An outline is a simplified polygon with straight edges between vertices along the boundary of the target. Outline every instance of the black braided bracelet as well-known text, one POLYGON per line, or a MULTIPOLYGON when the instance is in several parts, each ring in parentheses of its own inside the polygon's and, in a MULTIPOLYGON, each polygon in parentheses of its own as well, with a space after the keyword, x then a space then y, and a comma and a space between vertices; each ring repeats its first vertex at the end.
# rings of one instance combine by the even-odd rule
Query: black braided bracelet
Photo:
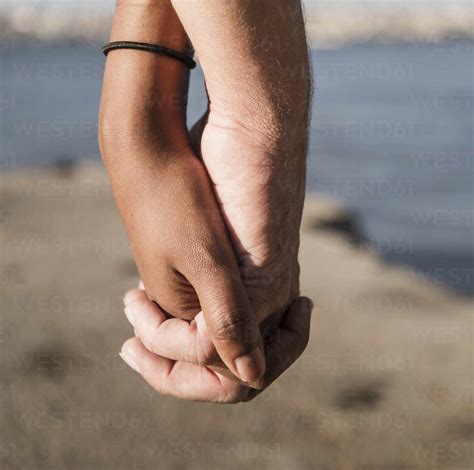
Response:
POLYGON ((164 55, 178 60, 185 64, 190 69, 194 69, 196 66, 196 62, 189 56, 181 52, 162 46, 145 43, 128 41, 117 41, 108 43, 102 47, 102 51, 106 56, 111 51, 117 49, 132 49, 150 52, 164 55))

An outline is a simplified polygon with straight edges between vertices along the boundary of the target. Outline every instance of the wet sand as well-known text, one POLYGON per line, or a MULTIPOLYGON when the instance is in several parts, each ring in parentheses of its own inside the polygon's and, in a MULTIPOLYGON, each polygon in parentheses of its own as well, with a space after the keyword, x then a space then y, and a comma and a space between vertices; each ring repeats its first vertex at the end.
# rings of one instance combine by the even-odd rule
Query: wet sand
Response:
POLYGON ((341 210, 318 198, 309 198, 303 223, 301 255, 303 293, 314 299, 316 305, 310 343, 302 358, 263 395, 249 404, 225 406, 185 402, 156 394, 116 355, 122 343, 132 333, 122 312, 121 295, 138 281, 133 260, 102 169, 94 165, 50 170, 22 170, 2 174, 0 186, 1 243, 2 247, 0 341, 1 348, 0 417, 0 469, 242 469, 467 469, 473 464, 473 304, 404 270, 383 264, 373 253, 329 229, 331 218, 341 218, 341 210))

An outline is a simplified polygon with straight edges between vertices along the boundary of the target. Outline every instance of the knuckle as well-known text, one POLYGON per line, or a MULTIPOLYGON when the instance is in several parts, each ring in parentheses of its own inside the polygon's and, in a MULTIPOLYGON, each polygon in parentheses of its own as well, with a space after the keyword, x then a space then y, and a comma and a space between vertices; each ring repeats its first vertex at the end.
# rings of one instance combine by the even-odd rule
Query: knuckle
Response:
POLYGON ((218 266, 218 255, 215 249, 216 248, 212 246, 211 242, 202 237, 200 237, 192 248, 192 250, 189 255, 192 262, 190 267, 196 272, 202 273, 200 272, 208 271, 214 269, 218 266))
POLYGON ((240 278, 240 274, 236 266, 233 266, 231 259, 221 243, 214 238, 207 240, 208 236, 204 236, 202 241, 192 248, 192 252, 189 256, 187 270, 194 279, 200 279, 201 281, 208 282, 218 278, 223 278, 235 281, 240 278))
POLYGON ((144 347, 149 351, 156 354, 158 353, 155 347, 154 341, 150 338, 145 335, 141 334, 139 337, 144 347))
POLYGON ((240 307, 232 307, 222 306, 215 309, 211 313, 211 327, 215 339, 219 341, 245 341, 249 339, 250 334, 244 314, 244 309, 240 307))
POLYGON ((140 298, 132 301, 130 304, 133 304, 133 310, 136 316, 137 315, 141 315, 142 312, 149 307, 150 303, 150 300, 146 299, 140 298))
POLYGON ((143 298, 144 294, 143 290, 142 290, 135 288, 126 292, 126 293, 123 299, 125 305, 143 298))
POLYGON ((207 342, 204 344, 196 344, 195 356, 197 360, 197 364, 201 366, 208 366, 212 365, 215 361, 217 357, 216 351, 212 342, 207 342))
POLYGON ((195 350, 194 354, 197 360, 198 365, 207 366, 213 365, 220 359, 209 334, 205 321, 201 315, 195 319, 195 321, 191 324, 195 327, 196 339, 194 343, 195 350))

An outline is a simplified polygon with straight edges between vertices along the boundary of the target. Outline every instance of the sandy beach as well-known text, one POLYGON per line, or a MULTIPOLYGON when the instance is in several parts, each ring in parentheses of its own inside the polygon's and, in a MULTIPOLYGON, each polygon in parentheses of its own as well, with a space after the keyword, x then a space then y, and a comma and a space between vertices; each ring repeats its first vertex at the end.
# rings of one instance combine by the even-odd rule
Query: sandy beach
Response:
POLYGON ((0 340, 1 349, 0 418, 0 468, 5 469, 297 469, 469 469, 474 462, 473 373, 473 304, 401 268, 382 263, 373 253, 327 228, 342 210, 316 196, 308 197, 303 224, 301 254, 302 292, 315 301, 310 344, 301 359, 264 394, 249 404, 224 406, 186 402, 158 395, 117 356, 123 341, 133 334, 122 312, 122 294, 137 282, 137 274, 103 169, 94 163, 77 167, 3 172, 0 189, 1 244, 2 248, 0 340))

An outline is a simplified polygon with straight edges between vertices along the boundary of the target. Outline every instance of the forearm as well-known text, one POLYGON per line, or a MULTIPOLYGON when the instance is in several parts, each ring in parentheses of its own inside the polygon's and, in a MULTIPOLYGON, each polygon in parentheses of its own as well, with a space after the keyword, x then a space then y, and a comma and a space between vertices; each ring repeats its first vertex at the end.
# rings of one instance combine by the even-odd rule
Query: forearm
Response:
MULTIPOLYGON (((99 121, 99 136, 102 154, 107 165, 112 167, 124 152, 129 151, 128 162, 133 164, 137 154, 143 155, 152 152, 154 158, 166 158, 166 155, 181 151, 180 147, 187 144, 185 121, 185 111, 189 72, 181 62, 165 56, 133 50, 121 49, 109 53, 106 63, 101 101, 99 121)), ((187 48, 187 41, 182 25, 168 0, 118 0, 110 38, 111 41, 132 41, 159 44, 184 52, 187 48)))
POLYGON ((289 128, 296 128, 300 134, 306 131, 311 90, 310 70, 303 17, 300 0, 233 0, 227 1, 201 0, 197 2, 186 0, 171 0, 193 44, 203 69, 210 98, 211 116, 219 118, 222 125, 239 123, 266 134, 287 132, 289 128))
MULTIPOLYGON (((140 217, 141 211, 156 211, 156 205, 163 206, 171 173, 188 161, 191 154, 185 122, 185 110, 189 71, 181 62, 163 55, 128 49, 110 51, 107 57, 102 91, 99 120, 99 138, 101 154, 108 171, 115 199, 133 246, 135 237, 135 217, 140 217), (152 192, 159 189, 160 199, 152 192)), ((187 47, 187 39, 179 20, 169 0, 120 0, 117 5, 110 37, 111 42, 125 40, 163 45, 184 52, 187 47)))

